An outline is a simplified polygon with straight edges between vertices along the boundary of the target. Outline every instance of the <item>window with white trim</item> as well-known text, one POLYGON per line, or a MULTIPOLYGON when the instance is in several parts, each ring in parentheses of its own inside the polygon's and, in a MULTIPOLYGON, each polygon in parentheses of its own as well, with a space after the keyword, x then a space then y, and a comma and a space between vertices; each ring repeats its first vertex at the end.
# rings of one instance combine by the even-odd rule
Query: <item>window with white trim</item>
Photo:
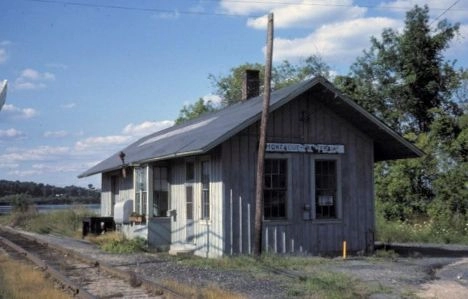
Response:
POLYGON ((136 167, 135 170, 135 204, 134 211, 137 213, 142 214, 146 214, 147 212, 147 168, 145 167, 136 167))
POLYGON ((288 186, 287 159, 265 159, 264 182, 264 194, 263 198, 264 212, 264 219, 270 220, 287 219, 287 204, 288 186))
POLYGON ((209 189, 210 183, 210 171, 209 167, 210 165, 209 161, 205 160, 201 162, 201 218, 207 220, 210 218, 210 187, 209 189))

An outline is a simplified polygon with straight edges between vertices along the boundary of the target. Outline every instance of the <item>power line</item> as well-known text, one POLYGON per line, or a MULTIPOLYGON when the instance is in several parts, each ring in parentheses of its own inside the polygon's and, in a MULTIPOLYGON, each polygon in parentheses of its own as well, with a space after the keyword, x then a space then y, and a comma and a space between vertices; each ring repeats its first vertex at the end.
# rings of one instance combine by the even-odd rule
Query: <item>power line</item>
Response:
MULTIPOLYGON (((22 0, 24 1, 42 3, 56 4, 94 8, 101 8, 125 10, 149 12, 168 13, 172 13, 192 15, 222 16, 243 17, 251 17, 256 18, 264 15, 250 15, 235 13, 209 12, 185 10, 185 11, 150 8, 131 6, 100 4, 94 4, 75 1, 44 0, 22 0)), ((290 6, 313 6, 336 7, 359 7, 377 9, 375 8, 388 9, 408 10, 413 7, 389 6, 367 5, 335 4, 319 2, 309 2, 293 3, 281 1, 265 1, 229 0, 225 0, 225 2, 238 3, 272 4, 290 6)), ((459 0, 447 9, 443 8, 431 8, 431 10, 443 10, 445 11, 434 20, 439 18, 454 6, 459 0)), ((219 0, 206 0, 204 1, 219 2, 219 0)), ((464 11, 467 9, 460 9, 457 11, 464 11)))
POLYGON ((43 3, 54 4, 59 4, 63 5, 83 7, 94 8, 102 8, 123 10, 140 11, 147 12, 168 13, 172 13, 192 15, 198 15, 221 16, 246 17, 259 17, 261 16, 247 15, 233 14, 217 12, 190 11, 171 10, 154 8, 149 8, 130 6, 115 5, 99 4, 94 4, 86 3, 71 1, 47 0, 23 0, 23 1, 43 3))
POLYGON ((430 26, 442 16, 447 12, 461 0, 456 0, 451 6, 446 9, 438 16, 428 25, 430 26))
MULTIPOLYGON (((414 7, 395 6, 377 5, 371 5, 341 4, 321 2, 305 2, 295 3, 280 1, 263 1, 255 0, 257 1, 243 0, 225 0, 222 2, 237 3, 243 3, 247 4, 251 3, 260 4, 272 4, 290 6, 314 6, 337 7, 359 7, 375 9, 376 8, 388 9, 407 10, 414 8, 414 7)), ((431 7, 430 10, 446 10, 446 7, 440 8, 442 7, 437 8, 431 7)), ((204 0, 211 2, 219 2, 219 0, 204 0)), ((464 11, 468 9, 460 9, 460 11, 464 11)))

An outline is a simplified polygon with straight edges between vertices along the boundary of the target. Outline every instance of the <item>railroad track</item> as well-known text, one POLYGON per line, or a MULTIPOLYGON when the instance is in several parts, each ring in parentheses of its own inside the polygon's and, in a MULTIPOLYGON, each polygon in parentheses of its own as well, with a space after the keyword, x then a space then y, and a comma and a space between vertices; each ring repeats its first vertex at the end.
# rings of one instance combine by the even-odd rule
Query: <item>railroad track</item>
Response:
POLYGON ((184 298, 176 291, 140 277, 134 272, 121 270, 116 268, 88 258, 76 252, 54 245, 46 243, 31 236, 22 234, 8 228, 0 227, 0 247, 10 256, 15 259, 27 259, 37 265, 37 267, 51 275, 55 280, 61 284, 62 288, 73 296, 81 298, 184 298))

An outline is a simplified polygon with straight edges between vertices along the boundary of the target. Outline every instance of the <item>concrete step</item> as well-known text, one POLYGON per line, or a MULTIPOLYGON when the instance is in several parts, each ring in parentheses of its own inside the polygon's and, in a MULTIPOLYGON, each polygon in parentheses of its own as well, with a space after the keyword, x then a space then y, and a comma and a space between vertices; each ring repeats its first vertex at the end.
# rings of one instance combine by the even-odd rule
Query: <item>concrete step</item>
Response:
POLYGON ((191 255, 193 255, 196 249, 195 245, 193 244, 175 244, 170 246, 169 253, 171 255, 177 256, 181 256, 186 255, 186 256, 191 255))

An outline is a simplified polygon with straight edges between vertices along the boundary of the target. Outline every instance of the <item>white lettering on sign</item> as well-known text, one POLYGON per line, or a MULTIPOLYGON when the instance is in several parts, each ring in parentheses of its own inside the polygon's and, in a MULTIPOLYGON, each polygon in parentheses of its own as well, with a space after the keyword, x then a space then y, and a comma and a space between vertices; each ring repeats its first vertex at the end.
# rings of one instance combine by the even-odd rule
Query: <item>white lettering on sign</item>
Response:
POLYGON ((329 154, 344 154, 345 150, 344 149, 344 145, 334 144, 305 144, 283 143, 267 143, 266 148, 266 152, 291 152, 306 153, 329 154))

